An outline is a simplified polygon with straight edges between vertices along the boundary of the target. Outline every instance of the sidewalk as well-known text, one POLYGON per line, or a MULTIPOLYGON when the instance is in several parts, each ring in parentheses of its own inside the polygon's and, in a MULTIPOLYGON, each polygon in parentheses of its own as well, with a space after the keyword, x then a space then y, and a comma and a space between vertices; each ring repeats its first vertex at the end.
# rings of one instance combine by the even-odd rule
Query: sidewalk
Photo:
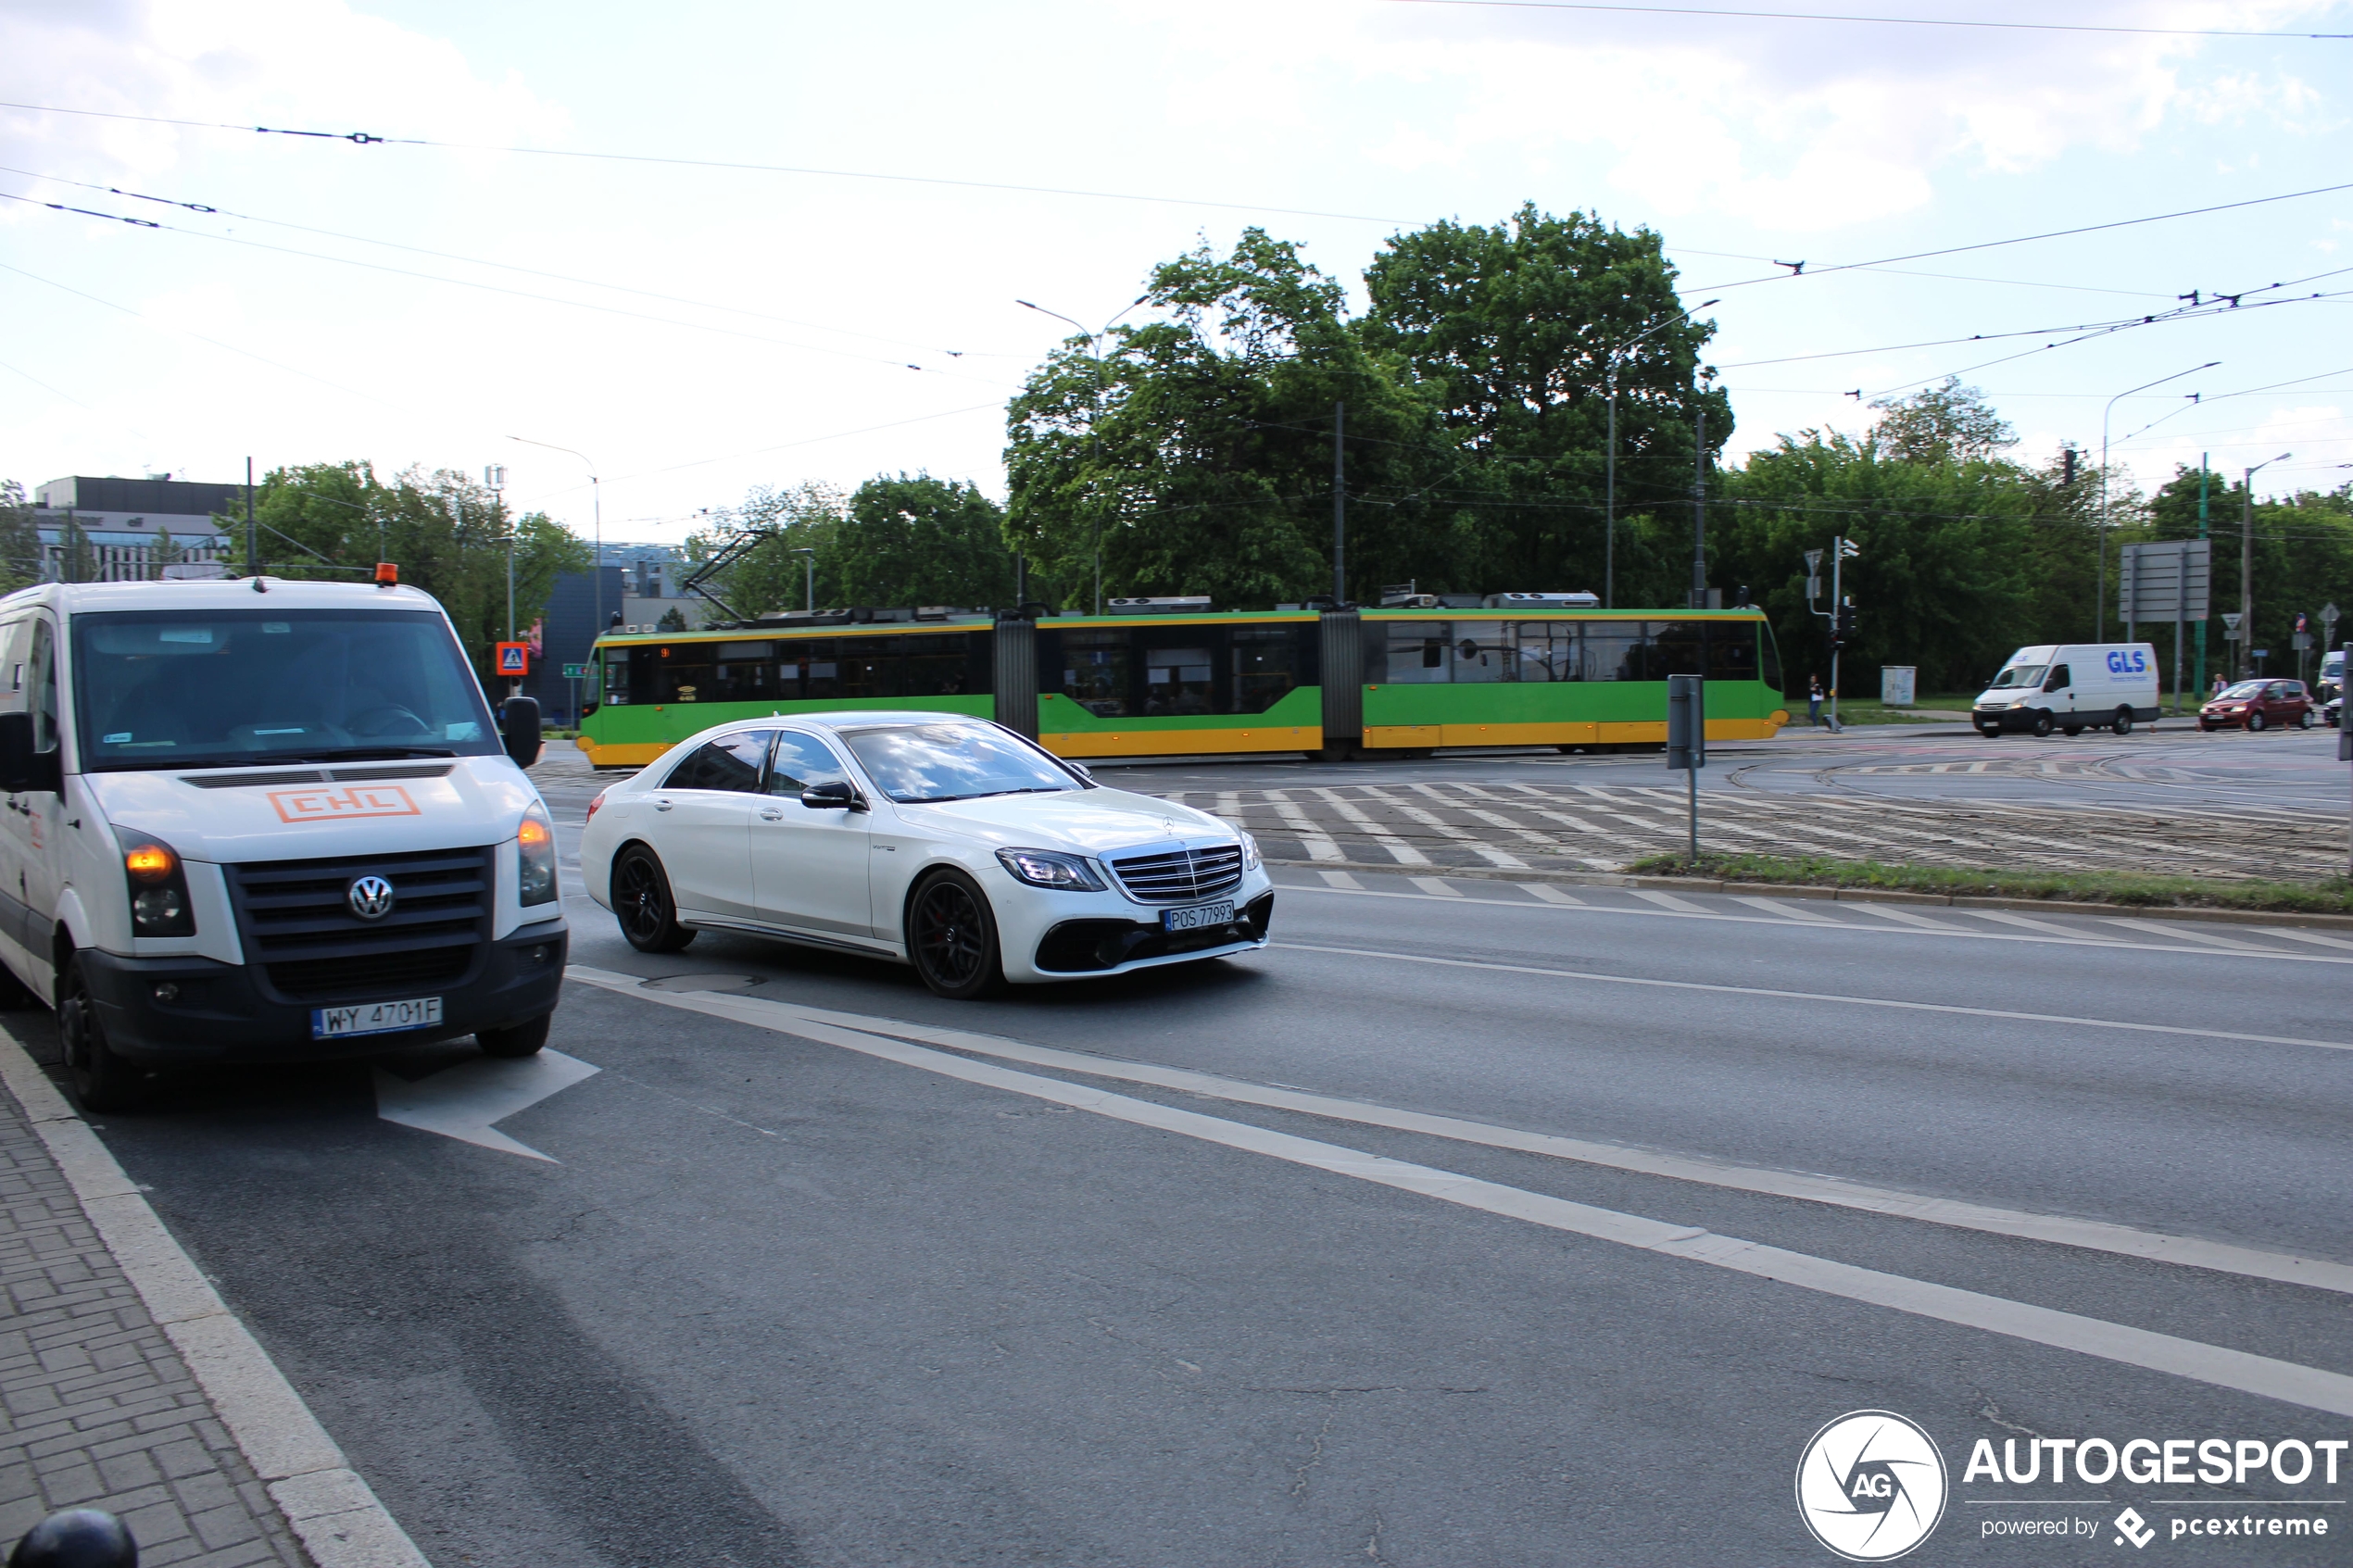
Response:
MULTIPOLYGON (((122 1517, 137 1540, 142 1568, 427 1568, 422 1558, 165 1228, 92 1131, 10 1035, 26 1027, 13 1017, 0 1037, 0 1552, 51 1510, 95 1506, 122 1517)), ((19 1015, 46 1034, 45 1014, 19 1015)))

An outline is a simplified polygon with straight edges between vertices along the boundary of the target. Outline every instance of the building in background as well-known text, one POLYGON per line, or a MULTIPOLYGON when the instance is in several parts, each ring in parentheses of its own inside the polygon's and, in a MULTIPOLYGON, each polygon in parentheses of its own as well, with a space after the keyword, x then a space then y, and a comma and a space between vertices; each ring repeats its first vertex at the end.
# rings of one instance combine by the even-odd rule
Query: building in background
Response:
POLYGON ((680 593, 679 584, 693 568, 675 546, 654 544, 607 543, 602 548, 602 563, 622 572, 622 597, 608 601, 607 621, 618 610, 623 626, 650 630, 661 625, 666 616, 677 615, 670 629, 698 629, 716 612, 705 598, 680 593))
POLYGON ((145 479, 74 476, 46 482, 33 492, 34 525, 41 544, 40 581, 140 581, 155 579, 175 565, 174 575, 211 575, 221 570, 220 563, 233 555, 237 541, 223 531, 220 518, 243 509, 245 489, 241 483, 197 483, 155 474, 145 479), (157 541, 169 534, 169 546, 159 548, 157 541))

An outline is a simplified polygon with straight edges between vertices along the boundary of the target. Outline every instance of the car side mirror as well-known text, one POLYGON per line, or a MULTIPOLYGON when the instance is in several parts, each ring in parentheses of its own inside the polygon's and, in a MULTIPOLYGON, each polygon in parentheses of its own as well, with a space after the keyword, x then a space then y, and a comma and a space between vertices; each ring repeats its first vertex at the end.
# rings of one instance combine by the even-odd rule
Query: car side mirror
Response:
POLYGON ((1084 781, 1091 784, 1095 782, 1093 773, 1089 768, 1082 764, 1073 761, 1064 760, 1063 765, 1077 775, 1084 781))
POLYGON ((835 781, 812 785, 802 791, 799 799, 805 808, 815 809, 837 809, 854 810, 862 809, 853 786, 846 781, 835 781))
POLYGON ((33 715, 25 712, 0 714, 0 790, 11 794, 41 792, 62 794, 61 751, 36 751, 34 745, 33 715))
POLYGON ((527 769, 539 759, 543 748, 541 712, 537 700, 516 695, 506 699, 501 711, 504 752, 520 767, 527 769))

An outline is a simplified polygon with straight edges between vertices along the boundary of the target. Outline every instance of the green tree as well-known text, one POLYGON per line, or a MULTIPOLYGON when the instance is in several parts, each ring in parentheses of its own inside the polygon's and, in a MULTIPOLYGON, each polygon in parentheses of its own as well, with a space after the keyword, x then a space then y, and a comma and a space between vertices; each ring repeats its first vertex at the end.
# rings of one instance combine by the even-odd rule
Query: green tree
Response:
POLYGON ((1004 511, 973 484, 904 474, 869 478, 848 500, 845 516, 832 531, 819 558, 820 575, 837 584, 841 603, 881 607, 933 604, 1010 606, 1014 593, 1013 566, 1003 531, 1004 511))
POLYGON ((2016 431, 1997 415, 1979 389, 1960 383, 1957 376, 1948 376, 1942 382, 1900 399, 1875 401, 1869 406, 1883 415, 1869 434, 1874 445, 1886 458, 1916 462, 1982 460, 1994 458, 2016 444, 2016 431))
POLYGON ((43 554, 35 520, 35 510, 18 481, 0 482, 0 593, 38 582, 42 573, 43 554))
POLYGON ((686 616, 680 607, 673 605, 665 610, 655 623, 657 630, 667 632, 683 632, 688 629, 686 616))
POLYGON ((752 491, 743 505, 716 514, 712 527, 689 536, 684 547, 688 562, 699 568, 745 535, 763 533, 770 535, 736 560, 711 583, 713 593, 741 615, 750 617, 804 608, 811 585, 804 551, 815 551, 820 569, 813 585, 816 605, 829 607, 846 604, 841 582, 826 573, 824 564, 835 558, 835 536, 843 525, 846 498, 836 487, 808 481, 791 488, 759 487, 752 491))
MULTIPOLYGON (((1612 367, 1618 385, 1617 495, 1621 518, 1654 510, 1690 493, 1700 414, 1705 413, 1709 453, 1718 452, 1734 429, 1730 401, 1699 362, 1713 323, 1674 320, 1682 307, 1660 235, 1644 228, 1629 234, 1582 212, 1556 218, 1529 205, 1492 228, 1442 221, 1391 239, 1365 273, 1372 306, 1359 334, 1370 351, 1400 356, 1412 377, 1436 394, 1441 428, 1470 463, 1467 472, 1441 481, 1441 492, 1480 513, 1482 547, 1467 561, 1481 585, 1544 589, 1601 584, 1604 571, 1612 367)), ((1681 601, 1687 571, 1667 602, 1681 601)), ((1644 575, 1640 544, 1632 575, 1644 575)))

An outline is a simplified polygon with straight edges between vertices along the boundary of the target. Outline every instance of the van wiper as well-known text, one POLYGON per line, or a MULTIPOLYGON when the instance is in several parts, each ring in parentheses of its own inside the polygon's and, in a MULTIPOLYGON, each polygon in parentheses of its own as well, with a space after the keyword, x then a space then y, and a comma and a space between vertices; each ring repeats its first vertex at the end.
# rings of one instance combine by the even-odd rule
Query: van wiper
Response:
POLYGON ((454 749, 445 748, 384 746, 351 746, 308 752, 275 753, 255 759, 258 765, 283 762, 319 762, 436 758, 454 758, 459 755, 454 749))

